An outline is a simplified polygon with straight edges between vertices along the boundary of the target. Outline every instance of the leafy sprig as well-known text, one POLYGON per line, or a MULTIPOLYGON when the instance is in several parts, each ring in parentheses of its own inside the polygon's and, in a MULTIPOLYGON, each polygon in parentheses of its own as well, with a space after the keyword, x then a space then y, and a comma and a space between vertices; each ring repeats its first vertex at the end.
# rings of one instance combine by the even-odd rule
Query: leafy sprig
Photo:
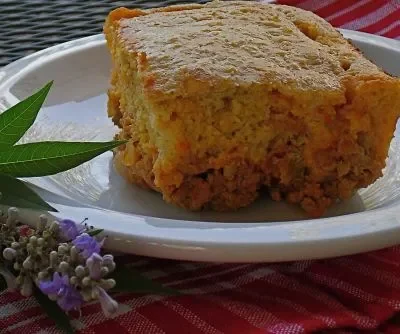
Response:
POLYGON ((53 141, 37 142, 18 145, 19 141, 34 122, 54 82, 50 82, 37 92, 0 114, 0 190, 1 194, 0 203, 2 204, 24 208, 38 209, 56 211, 31 190, 23 181, 19 181, 14 177, 35 177, 56 174, 73 168, 89 160, 124 143, 123 141, 96 142, 69 142, 53 141))
MULTIPOLYGON (((81 278, 75 276, 71 266, 77 265, 81 267, 86 264, 85 273, 89 272, 89 279, 94 280, 90 286, 97 291, 104 311, 104 303, 108 301, 115 307, 116 302, 105 293, 107 282, 111 284, 108 288, 114 291, 170 295, 179 294, 174 290, 163 286, 144 277, 127 267, 119 266, 116 270, 110 269, 115 279, 104 281, 103 276, 108 276, 108 271, 97 272, 93 261, 99 261, 106 266, 106 257, 109 263, 114 257, 107 254, 101 258, 99 244, 94 238, 102 235, 103 230, 80 226, 67 219, 60 222, 54 222, 46 227, 41 219, 36 230, 19 225, 22 223, 15 215, 19 210, 11 208, 8 217, 0 216, 0 291, 4 290, 7 284, 19 289, 23 295, 33 295, 49 317, 53 319, 58 327, 68 334, 74 332, 69 320, 60 305, 67 309, 64 303, 68 298, 62 294, 70 293, 74 295, 81 294, 82 301, 97 295, 88 294, 81 278), (84 261, 78 256, 85 257, 90 250, 92 256, 84 261), (85 248, 79 256, 74 253, 81 247, 85 248), (46 294, 57 299, 57 303, 47 298, 46 294), (51 293, 57 290, 61 293, 56 295, 51 293), (57 232, 61 227, 62 234, 57 232), (70 237, 66 244, 66 236, 70 237)), ((39 91, 0 114, 0 204, 15 207, 49 211, 57 211, 32 190, 28 185, 16 177, 35 177, 55 174, 75 167, 95 157, 124 143, 123 141, 96 142, 72 142, 50 141, 22 144, 17 144, 34 122, 54 82, 49 82, 39 91)))
POLYGON ((38 221, 35 229, 21 224, 21 219, 18 208, 10 208, 7 215, 0 215, 0 292, 7 287, 11 289, 20 291, 23 296, 33 296, 49 317, 53 319, 58 327, 68 333, 72 333, 73 329, 65 312, 78 309, 86 302, 97 300, 106 316, 110 316, 118 311, 118 304, 108 293, 113 292, 123 292, 146 293, 164 295, 177 295, 176 291, 170 288, 165 287, 142 276, 137 272, 123 265, 116 267, 115 258, 110 254, 103 254, 102 249, 104 238, 102 231, 81 223, 76 223, 69 219, 50 221, 43 214, 38 221))

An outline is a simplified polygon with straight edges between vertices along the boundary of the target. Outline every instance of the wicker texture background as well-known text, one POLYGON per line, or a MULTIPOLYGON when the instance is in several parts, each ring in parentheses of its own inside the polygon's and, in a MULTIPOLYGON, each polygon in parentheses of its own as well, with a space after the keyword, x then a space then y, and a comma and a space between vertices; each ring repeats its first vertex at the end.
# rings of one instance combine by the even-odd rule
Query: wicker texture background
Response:
POLYGON ((148 8, 174 4, 195 2, 204 3, 208 0, 190 1, 173 0, 161 1, 135 0, 125 1, 103 0, 0 0, 0 67, 5 65, 19 58, 34 52, 60 43, 101 32, 105 16, 111 9, 122 6, 129 7, 148 8))

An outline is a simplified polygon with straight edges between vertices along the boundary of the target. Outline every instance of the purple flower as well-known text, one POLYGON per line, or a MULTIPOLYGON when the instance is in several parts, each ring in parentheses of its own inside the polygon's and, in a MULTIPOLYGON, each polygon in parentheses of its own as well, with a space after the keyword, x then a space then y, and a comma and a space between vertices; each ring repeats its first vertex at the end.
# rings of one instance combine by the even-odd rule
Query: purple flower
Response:
POLYGON ((63 293, 62 297, 57 300, 58 305, 64 310, 69 311, 69 310, 78 308, 83 302, 83 300, 81 294, 73 287, 70 286, 64 290, 64 295, 63 293))
POLYGON ((99 242, 94 238, 86 233, 82 233, 82 234, 76 237, 72 242, 78 250, 80 250, 83 257, 87 259, 88 258, 94 253, 99 253, 104 241, 104 238, 103 240, 99 242))
POLYGON ((79 234, 81 234, 85 227, 81 225, 76 223, 73 221, 69 219, 64 219, 59 222, 60 229, 63 236, 66 240, 72 240, 76 238, 79 234))
POLYGON ((74 287, 69 284, 69 280, 67 275, 62 276, 57 272, 55 272, 52 281, 39 281, 39 287, 42 292, 48 295, 53 295, 57 296, 57 303, 63 310, 68 311, 78 307, 82 304, 83 300, 80 294, 74 287))
POLYGON ((113 314, 118 310, 118 303, 108 295, 106 291, 102 288, 101 287, 97 287, 99 294, 99 299, 101 306, 102 310, 106 317, 109 317, 113 314))
POLYGON ((42 281, 39 283, 39 287, 42 292, 48 295, 52 294, 53 295, 58 295, 63 286, 68 284, 68 278, 65 274, 62 278, 61 275, 57 272, 56 271, 53 275, 53 280, 51 281, 42 281))

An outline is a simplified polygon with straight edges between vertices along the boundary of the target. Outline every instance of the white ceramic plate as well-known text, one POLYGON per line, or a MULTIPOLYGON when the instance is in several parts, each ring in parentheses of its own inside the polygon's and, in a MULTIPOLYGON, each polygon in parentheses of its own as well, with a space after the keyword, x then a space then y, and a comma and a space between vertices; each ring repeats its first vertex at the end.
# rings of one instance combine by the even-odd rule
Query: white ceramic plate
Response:
MULTIPOLYGON (((321 219, 307 219, 299 208, 263 198, 250 207, 234 213, 215 213, 211 212, 191 213, 167 204, 162 200, 160 195, 127 184, 114 172, 111 162, 111 154, 107 153, 73 170, 50 177, 29 179, 43 197, 59 210, 58 216, 71 218, 79 221, 86 217, 92 225, 105 229, 108 236, 106 247, 114 250, 157 257, 205 261, 247 262, 266 261, 282 261, 330 257, 372 250, 400 243, 400 160, 399 145, 395 139, 392 143, 388 164, 383 177, 370 187, 361 191, 353 198, 334 207, 321 219)), ((110 71, 110 63, 103 36, 97 35, 56 46, 26 57, 0 70, 0 110, 14 104, 51 80, 55 82, 45 106, 34 126, 22 141, 34 141, 48 139, 83 140, 110 140, 116 130, 106 115, 106 94, 110 71)), ((343 31, 366 55, 391 74, 400 75, 400 42, 356 32, 343 31)), ((32 212, 23 211, 23 215, 33 223, 32 212)))

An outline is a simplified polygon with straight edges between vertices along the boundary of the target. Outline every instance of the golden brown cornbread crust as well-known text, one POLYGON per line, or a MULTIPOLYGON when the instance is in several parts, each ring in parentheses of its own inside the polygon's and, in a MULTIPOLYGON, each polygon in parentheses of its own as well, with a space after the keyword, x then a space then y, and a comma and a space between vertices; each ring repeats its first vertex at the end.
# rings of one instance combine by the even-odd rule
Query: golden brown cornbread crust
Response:
POLYGON ((365 58, 329 24, 310 12, 286 6, 266 5, 250 2, 213 2, 206 5, 175 6, 149 11, 118 9, 108 15, 104 30, 113 61, 113 69, 108 106, 108 114, 121 129, 118 138, 128 140, 127 144, 116 151, 115 160, 117 168, 129 181, 161 192, 165 200, 193 210, 211 207, 216 210, 232 210, 248 205, 256 198, 260 189, 266 187, 274 199, 298 203, 310 214, 318 216, 337 199, 347 199, 358 189, 374 182, 381 174, 400 109, 400 81, 386 74, 365 58))

